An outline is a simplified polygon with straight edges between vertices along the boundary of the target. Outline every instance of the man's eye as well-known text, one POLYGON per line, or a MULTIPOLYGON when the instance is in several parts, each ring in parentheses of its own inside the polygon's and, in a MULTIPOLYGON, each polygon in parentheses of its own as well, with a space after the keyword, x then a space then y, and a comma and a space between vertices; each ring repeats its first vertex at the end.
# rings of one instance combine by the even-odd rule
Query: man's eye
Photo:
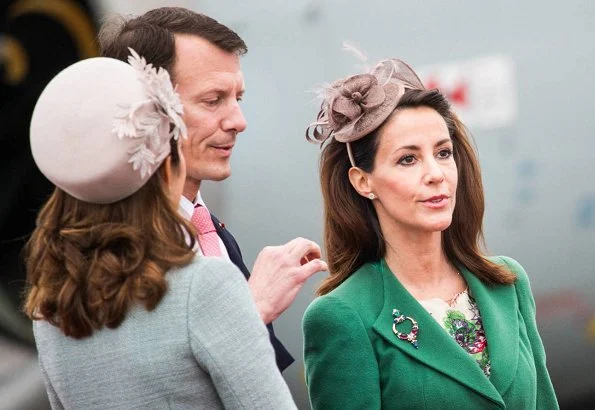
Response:
POLYGON ((213 99, 207 100, 205 102, 207 105, 212 106, 217 105, 220 101, 220 97, 218 97, 213 99))

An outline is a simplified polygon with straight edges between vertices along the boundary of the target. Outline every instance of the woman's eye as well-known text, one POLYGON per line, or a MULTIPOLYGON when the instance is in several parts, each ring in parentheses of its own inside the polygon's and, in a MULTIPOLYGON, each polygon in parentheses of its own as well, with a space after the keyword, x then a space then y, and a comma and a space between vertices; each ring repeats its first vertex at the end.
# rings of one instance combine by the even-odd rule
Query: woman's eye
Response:
POLYGON ((450 149, 443 149, 438 153, 438 157, 442 159, 446 159, 451 157, 453 154, 452 150, 450 149))
POLYGON ((399 164, 404 165, 412 165, 415 161, 415 157, 412 155, 408 155, 403 157, 399 160, 399 164))

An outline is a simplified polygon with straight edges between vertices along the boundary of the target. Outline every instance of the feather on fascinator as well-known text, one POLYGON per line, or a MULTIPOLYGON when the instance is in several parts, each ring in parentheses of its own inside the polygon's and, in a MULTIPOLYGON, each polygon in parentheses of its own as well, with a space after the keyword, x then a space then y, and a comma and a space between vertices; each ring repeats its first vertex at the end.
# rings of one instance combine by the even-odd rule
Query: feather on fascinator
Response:
POLYGON ((425 89, 420 79, 410 66, 401 60, 393 58, 380 61, 369 73, 357 74, 336 81, 321 91, 321 95, 323 100, 316 121, 310 124, 306 130, 306 138, 309 142, 322 144, 329 138, 334 137, 338 142, 349 143, 357 140, 378 128, 393 111, 407 89, 425 89))
POLYGON ((156 69, 130 48, 129 64, 112 58, 98 57, 80 61, 64 69, 53 78, 43 91, 36 104, 30 125, 30 140, 33 157, 41 172, 55 185, 76 198, 86 202, 102 204, 112 203, 127 197, 142 187, 171 152, 170 139, 186 138, 186 127, 182 119, 183 109, 179 96, 172 84, 168 72, 162 68, 156 69))

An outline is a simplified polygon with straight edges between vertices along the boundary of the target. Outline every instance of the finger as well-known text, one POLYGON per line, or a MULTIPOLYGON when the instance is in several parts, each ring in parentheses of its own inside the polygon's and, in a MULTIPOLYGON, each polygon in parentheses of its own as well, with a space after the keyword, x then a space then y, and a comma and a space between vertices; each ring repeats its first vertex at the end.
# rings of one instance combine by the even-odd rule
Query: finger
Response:
POLYGON ((302 265, 310 261, 315 259, 319 259, 322 257, 319 249, 318 251, 314 252, 312 252, 302 257, 301 262, 302 265))
POLYGON ((326 262, 320 259, 314 259, 305 264, 300 267, 303 281, 308 279, 315 274, 322 271, 328 271, 328 266, 326 262))
POLYGON ((315 259, 321 257, 321 250, 318 244, 312 241, 302 238, 296 238, 288 244, 289 254, 301 260, 303 257, 307 256, 309 260, 315 259))
POLYGON ((293 251, 300 242, 307 241, 307 239, 301 237, 297 237, 286 243, 284 246, 289 253, 293 252, 293 251))
POLYGON ((320 259, 321 257, 321 251, 319 247, 317 246, 316 250, 306 255, 307 256, 309 260, 316 259, 320 259))

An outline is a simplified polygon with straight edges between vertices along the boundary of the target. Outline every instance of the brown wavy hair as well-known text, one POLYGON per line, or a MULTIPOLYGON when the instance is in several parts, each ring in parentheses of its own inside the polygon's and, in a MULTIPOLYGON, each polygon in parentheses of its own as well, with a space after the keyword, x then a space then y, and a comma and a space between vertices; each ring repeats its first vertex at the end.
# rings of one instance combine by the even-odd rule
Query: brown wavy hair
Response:
MULTIPOLYGON (((432 108, 444 118, 453 142, 454 157, 458 171, 457 199, 451 225, 443 232, 443 248, 450 262, 465 266, 484 282, 490 284, 509 284, 514 282, 516 276, 506 269, 490 261, 482 251, 485 244, 482 229, 484 210, 484 197, 479 162, 469 132, 454 113, 445 97, 438 90, 408 90, 401 99, 392 114, 376 130, 351 144, 355 164, 365 172, 372 173, 379 144, 379 133, 394 113, 405 108, 424 107, 432 108)), ((386 256, 386 245, 375 210, 371 201, 358 194, 349 181, 348 172, 351 166, 345 144, 331 139, 323 149, 320 160, 320 178, 324 204, 324 245, 330 274, 319 287, 317 293, 323 295, 333 290, 365 263, 379 260, 386 256)))
MULTIPOLYGON (((169 196, 162 166, 139 191, 113 204, 92 204, 76 199, 57 187, 38 215, 37 226, 24 249, 24 254, 27 273, 27 287, 24 311, 32 320, 45 320, 60 328, 64 335, 79 339, 87 337, 104 327, 117 328, 125 318, 129 308, 137 302, 150 311, 156 307, 167 290, 165 275, 169 269, 190 263, 194 256, 195 231, 193 227, 179 215, 169 196)), ((172 143, 172 169, 174 173, 181 172, 177 144, 172 143)))

